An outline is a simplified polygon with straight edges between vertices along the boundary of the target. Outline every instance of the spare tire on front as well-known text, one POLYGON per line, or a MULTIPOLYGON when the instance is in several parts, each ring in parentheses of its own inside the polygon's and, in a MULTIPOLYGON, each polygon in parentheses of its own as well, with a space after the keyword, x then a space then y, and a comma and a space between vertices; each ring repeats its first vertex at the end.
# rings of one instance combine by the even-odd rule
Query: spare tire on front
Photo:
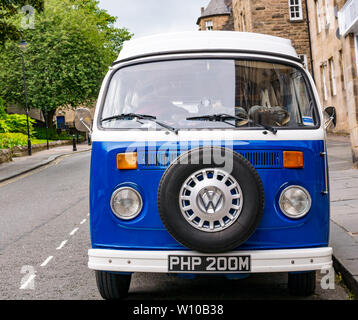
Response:
POLYGON ((215 147, 202 147, 184 153, 170 165, 162 177, 158 191, 158 208, 161 219, 168 232, 181 244, 193 250, 205 253, 224 253, 235 249, 248 240, 259 225, 264 208, 264 190, 260 177, 251 163, 242 156, 230 149, 215 147))

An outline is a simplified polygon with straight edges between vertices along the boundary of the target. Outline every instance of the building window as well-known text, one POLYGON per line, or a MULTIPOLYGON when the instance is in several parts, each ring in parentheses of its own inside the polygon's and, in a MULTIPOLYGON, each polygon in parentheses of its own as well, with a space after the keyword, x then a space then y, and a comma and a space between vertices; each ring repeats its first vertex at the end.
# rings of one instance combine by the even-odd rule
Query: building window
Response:
POLYGON ((245 32, 246 32, 246 30, 245 17, 242 13, 241 16, 242 31, 245 32))
POLYGON ((335 75, 335 71, 333 58, 329 59, 330 76, 331 86, 331 91, 333 96, 336 96, 337 92, 337 89, 335 75))
POLYGON ((356 34, 355 37, 355 50, 356 48, 355 52, 356 58, 357 74, 358 74, 358 34, 356 34))
POLYGON ((321 31, 321 25, 320 10, 319 1, 317 0, 315 2, 316 9, 317 31, 319 34, 321 31))
POLYGON ((339 52, 340 65, 341 71, 340 69, 341 73, 341 78, 342 90, 343 92, 346 88, 346 84, 345 71, 344 61, 343 52, 341 49, 339 52))
POLYGON ((326 78, 326 64, 322 64, 321 67, 322 84, 323 88, 323 94, 325 102, 327 99, 328 101, 328 94, 326 78))
POLYGON ((293 21, 298 20, 302 20, 303 18, 302 4, 302 0, 289 0, 289 8, 290 20, 293 21))
POLYGON ((308 64, 307 55, 303 54, 299 55, 299 56, 305 69, 308 69, 308 64))
POLYGON ((327 27, 330 23, 330 19, 329 4, 329 0, 324 0, 325 2, 325 7, 326 21, 326 25, 327 27))
POLYGON ((206 30, 211 31, 213 30, 213 21, 211 20, 207 21, 206 22, 206 30))

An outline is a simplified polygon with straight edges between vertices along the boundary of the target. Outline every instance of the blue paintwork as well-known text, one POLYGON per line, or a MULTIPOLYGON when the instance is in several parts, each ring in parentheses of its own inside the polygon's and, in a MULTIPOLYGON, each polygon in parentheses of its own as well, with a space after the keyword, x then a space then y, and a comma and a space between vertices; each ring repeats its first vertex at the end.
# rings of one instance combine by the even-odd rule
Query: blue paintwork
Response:
MULTIPOLYGON (((119 171, 116 167, 116 155, 130 150, 143 154, 148 150, 144 143, 120 142, 94 142, 92 152, 90 191, 91 235, 92 247, 104 249, 153 250, 187 250, 172 237, 165 229, 160 219, 157 207, 157 190, 162 176, 165 170, 165 166, 155 166, 150 168, 139 165, 138 170, 119 171), (139 191, 143 198, 144 204, 141 215, 132 221, 120 221, 112 212, 110 206, 110 199, 113 191, 121 186, 131 186, 139 191)), ((257 167, 258 172, 263 182, 265 193, 265 208, 262 220, 258 228, 247 242, 241 246, 239 250, 277 249, 292 248, 326 247, 329 240, 329 196, 321 193, 325 190, 324 167, 324 157, 320 156, 324 149, 324 141, 235 141, 230 147, 240 153, 251 151, 257 152, 267 150, 282 153, 282 151, 303 151, 305 164, 303 169, 283 169, 281 161, 278 167, 269 169, 257 167), (304 218, 297 220, 289 219, 282 214, 278 205, 278 201, 281 191, 290 185, 300 185, 308 190, 312 198, 312 207, 309 213, 304 218)), ((170 143, 168 150, 188 150, 187 144, 170 143)), ((157 143, 160 148, 165 144, 157 143)), ((148 149, 153 151, 153 146, 148 149)))

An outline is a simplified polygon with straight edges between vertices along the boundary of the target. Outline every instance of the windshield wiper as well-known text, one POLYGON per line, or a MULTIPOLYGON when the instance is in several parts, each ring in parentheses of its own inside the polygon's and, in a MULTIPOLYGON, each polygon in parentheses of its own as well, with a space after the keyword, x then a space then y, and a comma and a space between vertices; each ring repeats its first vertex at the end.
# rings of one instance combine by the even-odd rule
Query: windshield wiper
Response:
POLYGON ((162 127, 167 129, 177 134, 179 130, 158 120, 155 116, 147 115, 132 113, 128 113, 126 114, 122 114, 109 117, 101 119, 101 123, 106 121, 117 120, 134 120, 134 119, 140 122, 139 120, 146 120, 154 122, 162 127))
POLYGON ((206 121, 217 122, 221 122, 237 127, 236 125, 232 124, 227 121, 233 120, 244 121, 248 121, 248 122, 261 127, 275 134, 277 133, 277 129, 271 126, 262 124, 250 119, 247 119, 240 117, 227 114, 215 114, 211 115, 207 115, 187 118, 187 120, 192 121, 206 121))

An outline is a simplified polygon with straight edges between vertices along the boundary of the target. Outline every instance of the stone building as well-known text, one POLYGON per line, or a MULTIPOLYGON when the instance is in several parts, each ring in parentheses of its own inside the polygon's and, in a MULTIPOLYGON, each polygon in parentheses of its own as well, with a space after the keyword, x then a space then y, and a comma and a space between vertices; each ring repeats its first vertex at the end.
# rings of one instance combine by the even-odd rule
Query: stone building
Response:
POLYGON ((201 8, 201 16, 198 18, 197 23, 200 31, 208 30, 215 30, 234 31, 234 21, 232 13, 232 0, 211 0, 206 8, 201 8))
POLYGON ((72 107, 65 108, 61 108, 61 107, 57 109, 53 120, 55 122, 55 126, 59 129, 66 128, 74 128, 75 126, 75 114, 76 116, 75 110, 78 108, 86 108, 91 112, 92 118, 93 119, 94 118, 95 108, 95 103, 93 107, 83 106, 79 106, 76 108, 70 108, 72 107))
POLYGON ((358 164, 358 11, 358 0, 248 0, 216 1, 212 0, 206 9, 202 8, 202 13, 198 21, 201 30, 231 30, 247 32, 254 32, 273 35, 290 39, 301 59, 314 78, 323 106, 335 106, 337 110, 337 126, 333 133, 350 134, 352 145, 353 161, 358 164))
POLYGON ((312 71, 309 29, 305 1, 297 0, 273 0, 269 1, 265 0, 232 0, 232 9, 234 20, 234 30, 237 31, 262 33, 290 39, 298 54, 310 72, 312 71))
MULTIPOLYGON (((29 112, 29 117, 38 121, 43 122, 45 121, 42 113, 40 109, 30 109, 29 112)), ((25 108, 18 106, 13 105, 8 107, 7 108, 7 113, 10 114, 17 114, 26 115, 26 112, 25 108)))
POLYGON ((353 157, 353 161, 358 163, 358 50, 358 0, 313 0, 308 2, 309 19, 311 23, 311 34, 314 70, 316 84, 323 106, 335 106, 337 110, 337 127, 333 132, 346 134, 350 134, 352 145, 353 157))

